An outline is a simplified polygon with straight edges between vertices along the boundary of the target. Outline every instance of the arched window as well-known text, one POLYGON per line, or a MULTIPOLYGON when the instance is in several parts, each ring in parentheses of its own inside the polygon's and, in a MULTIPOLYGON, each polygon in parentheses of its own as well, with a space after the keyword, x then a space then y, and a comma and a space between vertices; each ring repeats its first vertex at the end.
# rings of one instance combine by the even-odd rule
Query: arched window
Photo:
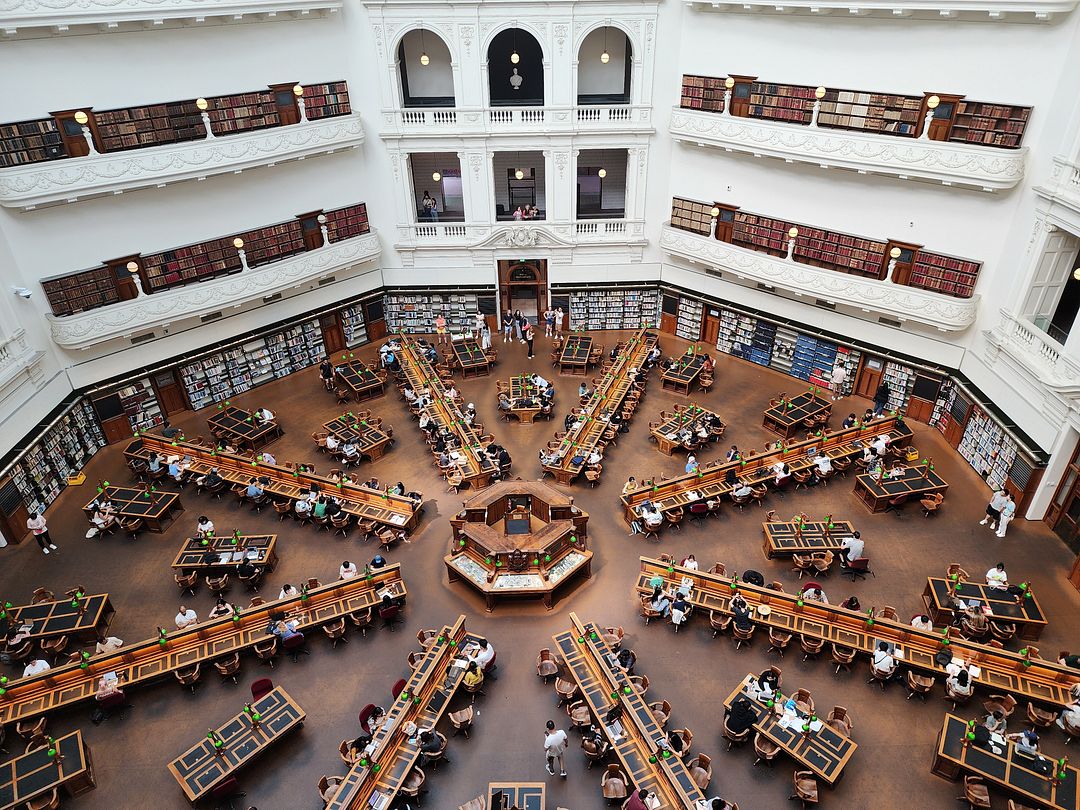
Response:
POLYGON ((539 42, 524 29, 512 28, 500 32, 493 39, 488 49, 489 99, 491 106, 542 106, 544 102, 544 78, 543 53, 539 42))
POLYGON ((583 40, 578 53, 577 104, 629 104, 631 99, 632 45, 623 31, 615 27, 608 26, 593 30, 583 40))
POLYGON ((406 33, 399 42, 397 58, 403 106, 408 107, 455 107, 454 85, 451 54, 445 42, 431 30, 415 29, 406 33))

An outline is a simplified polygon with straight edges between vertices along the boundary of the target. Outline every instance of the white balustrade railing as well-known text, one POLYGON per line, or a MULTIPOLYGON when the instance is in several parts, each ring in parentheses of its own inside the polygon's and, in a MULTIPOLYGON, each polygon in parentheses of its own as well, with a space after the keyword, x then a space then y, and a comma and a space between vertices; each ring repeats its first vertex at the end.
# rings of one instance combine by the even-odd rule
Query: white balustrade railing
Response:
POLYGON ((575 222, 575 233, 579 236, 604 236, 617 237, 624 236, 627 231, 627 224, 625 220, 584 220, 575 222))
POLYGON ((466 109, 444 108, 387 110, 383 112, 384 135, 481 134, 504 133, 511 129, 526 132, 569 132, 579 128, 621 130, 651 128, 651 108, 643 105, 608 104, 561 107, 544 106, 490 107, 466 109))
POLYGON ((1080 365, 1066 354, 1063 346, 1024 317, 1002 310, 1002 320, 992 335, 1000 346, 1013 354, 1043 382, 1053 386, 1080 386, 1080 365))
POLYGON ((468 236, 469 226, 462 223, 425 223, 413 225, 413 234, 416 239, 424 241, 454 239, 462 239, 468 236))
POLYGON ((407 125, 424 126, 452 126, 457 124, 457 111, 452 109, 425 109, 421 110, 401 110, 401 122, 407 125))

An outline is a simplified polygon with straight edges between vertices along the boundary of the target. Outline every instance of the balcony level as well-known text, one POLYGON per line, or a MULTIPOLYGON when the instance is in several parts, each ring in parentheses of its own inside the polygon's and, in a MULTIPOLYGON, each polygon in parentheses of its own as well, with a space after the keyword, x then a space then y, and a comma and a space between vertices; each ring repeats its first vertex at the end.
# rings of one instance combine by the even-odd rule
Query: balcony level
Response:
POLYGON ((976 318, 980 296, 960 298, 924 289, 894 283, 888 280, 864 277, 818 267, 757 251, 664 225, 661 230, 660 247, 667 254, 691 265, 700 266, 702 271, 738 283, 755 285, 764 290, 807 300, 809 304, 844 312, 860 318, 894 324, 912 323, 930 327, 943 332, 959 332, 971 326, 976 318))
POLYGON ((735 116, 676 107, 672 113, 669 128, 674 140, 687 144, 762 157, 854 171, 859 173, 891 176, 903 180, 918 180, 990 192, 1014 188, 1024 177, 1027 148, 1005 148, 829 128, 735 116))
POLYGON ((0 0, 0 30, 5 38, 28 38, 67 34, 128 31, 150 28, 245 23, 307 18, 337 13, 343 6, 343 0, 123 0, 0 0))
POLYGON ((0 206, 28 211, 40 207, 77 202, 88 199, 223 174, 237 174, 248 170, 359 147, 364 142, 364 131, 358 114, 350 114, 237 134, 118 152, 96 153, 54 161, 33 163, 0 170, 0 206))
POLYGON ((600 133, 649 133, 653 131, 651 108, 647 105, 611 104, 612 105, 536 106, 511 107, 499 106, 470 109, 444 108, 415 108, 384 111, 381 137, 391 139, 410 137, 450 136, 467 137, 569 134, 577 132, 600 133))
POLYGON ((738 11, 786 14, 799 13, 815 16, 867 16, 886 19, 951 20, 1023 23, 1046 22, 1066 15, 1076 7, 1076 0, 736 0, 730 3, 717 0, 690 0, 690 6, 699 11, 729 12, 738 11))
POLYGON ((996 352, 1003 352, 1010 357, 1016 367, 1043 387, 1065 397, 1074 398, 1080 393, 1080 364, 1068 355, 1064 346, 1025 318, 1003 309, 998 325, 984 333, 988 343, 996 352))

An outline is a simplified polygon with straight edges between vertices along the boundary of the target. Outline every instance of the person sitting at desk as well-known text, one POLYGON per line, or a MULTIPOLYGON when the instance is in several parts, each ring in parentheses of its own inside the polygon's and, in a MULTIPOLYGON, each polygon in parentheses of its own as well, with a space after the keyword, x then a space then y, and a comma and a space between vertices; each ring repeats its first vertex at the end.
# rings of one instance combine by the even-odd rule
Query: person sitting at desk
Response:
POLYGON ((439 754, 442 749, 442 741, 430 730, 425 730, 420 732, 418 739, 418 746, 419 750, 423 756, 425 763, 435 755, 439 754))
POLYGON ((312 516, 315 518, 326 518, 327 501, 324 495, 315 502, 312 511, 312 516))
POLYGON ((685 474, 693 474, 698 472, 699 466, 696 457, 692 454, 690 454, 685 465, 684 470, 685 474))
POLYGON ((341 453, 344 460, 352 462, 359 459, 359 451, 357 447, 351 439, 346 439, 341 446, 341 453))
POLYGON ((736 484, 732 491, 732 496, 735 498, 741 498, 748 497, 753 491, 751 487, 744 481, 741 481, 737 479, 736 484))
POLYGON ((23 678, 28 678, 47 671, 51 668, 50 664, 45 660, 40 657, 29 662, 25 667, 23 673, 23 678))
POLYGON ((546 389, 550 386, 550 382, 539 374, 538 373, 534 373, 531 378, 533 385, 542 390, 546 389))
POLYGON ((1080 667, 1080 656, 1070 654, 1066 651, 1061 653, 1058 659, 1058 663, 1064 666, 1076 669, 1080 667))
POLYGON ((715 364, 713 360, 709 354, 705 354, 703 358, 702 367, 701 366, 702 372, 707 374, 710 373, 714 370, 715 364))
POLYGON ((676 593, 675 598, 671 605, 671 621, 676 627, 685 621, 691 610, 691 606, 687 599, 685 594, 681 590, 676 593))
POLYGON ((863 424, 867 424, 874 420, 874 414, 872 408, 867 408, 865 411, 861 421, 863 424))
POLYGON ((351 579, 357 576, 358 572, 356 565, 345 559, 339 567, 339 580, 346 580, 351 579))
POLYGON ((167 467, 167 474, 179 483, 182 481, 183 476, 186 471, 182 466, 179 458, 174 456, 169 461, 167 467))
POLYGON ((889 440, 887 435, 881 434, 883 435, 878 436, 871 445, 878 457, 884 457, 886 453, 889 440))
POLYGON ((184 605, 180 605, 177 614, 174 619, 177 630, 183 630, 197 623, 198 619, 196 612, 184 605))
POLYGON ((744 694, 740 694, 734 700, 726 713, 724 723, 732 734, 741 734, 752 728, 757 719, 757 713, 754 709, 749 698, 744 694))
POLYGON ((92 516, 91 521, 97 529, 99 535, 117 523, 116 517, 105 510, 100 504, 94 511, 92 516))
POLYGON ((982 725, 992 733, 1004 733, 1007 726, 1007 719, 1001 710, 995 709, 984 718, 982 725))
POLYGON ((209 473, 203 476, 199 476, 196 480, 196 484, 201 487, 208 488, 214 488, 220 485, 224 480, 220 475, 217 467, 212 467, 209 473))
POLYGON ((663 590, 662 585, 655 585, 650 600, 650 608, 655 611, 659 612, 661 616, 665 618, 669 616, 671 611, 671 601, 668 596, 663 590))
POLYGON ((862 457, 862 461, 868 465, 875 461, 877 456, 871 446, 868 445, 863 447, 862 457))
POLYGON ((283 642, 294 636, 301 635, 297 629, 297 622, 294 620, 286 621, 283 613, 277 613, 272 619, 272 624, 271 633, 280 638, 283 642))
POLYGON ((659 345, 655 345, 648 354, 646 358, 646 365, 651 366, 658 362, 662 353, 659 345))
POLYGON ((738 449, 736 445, 732 445, 725 457, 728 462, 739 460, 741 457, 738 449))
POLYGON ((829 604, 829 600, 820 586, 815 583, 808 583, 802 593, 803 600, 814 601, 824 604, 829 604))
POLYGON ((947 689, 959 696, 969 696, 973 693, 974 683, 969 670, 966 665, 960 668, 957 673, 949 675, 946 680, 947 689))
POLYGON ((124 643, 122 639, 112 636, 106 636, 98 639, 95 646, 95 654, 107 654, 115 652, 122 647, 124 643))
POLYGON ((454 384, 451 382, 448 386, 445 391, 445 399, 448 401, 452 401, 458 398, 459 394, 454 384))
POLYGON ((547 387, 539 389, 539 395, 542 401, 548 403, 552 402, 555 396, 555 391, 554 387, 550 385, 547 387))
POLYGON ((833 471, 831 460, 826 454, 821 454, 816 457, 814 461, 816 468, 816 475, 821 476, 825 476, 829 474, 833 471))
POLYGON ((897 667, 897 663, 893 655, 890 651, 889 644, 884 641, 879 642, 872 659, 872 665, 875 670, 884 675, 891 677, 895 672, 897 667))
POLYGON ((290 584, 285 583, 279 593, 278 599, 282 599, 299 596, 300 595, 300 591, 290 584))
POLYGON ((213 535, 215 530, 215 526, 212 520, 204 515, 198 518, 196 530, 199 536, 208 537, 213 535))
POLYGON ((426 411, 421 411, 419 418, 418 425, 421 430, 425 432, 430 432, 433 428, 433 421, 430 416, 426 411))
POLYGON ((699 565, 694 554, 690 554, 681 561, 681 566, 693 570, 699 570, 699 565))
POLYGON ((600 465, 603 457, 598 448, 594 447, 586 458, 586 465, 589 467, 594 469, 600 465))
POLYGON ((246 496, 253 499, 263 497, 264 491, 254 476, 249 481, 246 491, 246 496))
POLYGON ((412 385, 406 384, 402 390, 402 394, 407 403, 411 405, 417 401, 417 395, 411 386, 412 385))
POLYGON ((779 678, 775 671, 771 669, 766 669, 749 685, 754 697, 759 700, 767 700, 773 697, 779 686, 779 678))
POLYGON ((1070 691, 1070 701, 1064 708, 1055 722, 1059 728, 1066 731, 1066 723, 1072 728, 1080 728, 1080 682, 1071 686, 1070 691))
POLYGON ((97 689, 95 693, 95 699, 98 701, 103 701, 118 694, 123 695, 123 691, 119 686, 119 678, 114 675, 110 678, 108 674, 103 676, 99 679, 97 689))
POLYGON ((864 556, 864 542, 859 531, 855 531, 849 536, 844 538, 841 543, 841 550, 849 563, 864 556))
POLYGON ((1031 729, 1027 729, 1022 732, 1009 734, 1005 735, 1007 739, 1014 741, 1017 752, 1031 757, 1035 757, 1039 755, 1039 750, 1038 743, 1039 739, 1035 731, 1031 729))
POLYGON ((250 558, 245 556, 237 567, 237 576, 242 579, 249 579, 257 575, 260 570, 258 566, 254 565, 250 558))
POLYGON ((840 603, 839 607, 854 611, 861 611, 861 604, 857 596, 853 595, 840 603))
MULTIPOLYGON (((369 566, 373 571, 385 567, 386 561, 384 557, 380 554, 376 554, 372 559, 369 566)), ((383 596, 381 607, 385 607, 392 606, 394 603, 388 594, 383 596)))
POLYGON ((508 452, 504 447, 500 447, 497 454, 497 462, 502 469, 510 466, 512 462, 511 457, 508 452))
POLYGON ((635 385, 639 387, 643 386, 647 379, 647 374, 645 370, 640 370, 635 367, 631 367, 628 372, 628 376, 633 379, 635 385))
POLYGON ((697 426, 694 432, 694 436, 698 442, 703 443, 709 440, 710 434, 710 430, 703 419, 697 426))
POLYGON ((744 597, 741 594, 738 593, 732 598, 730 606, 733 616, 735 626, 741 631, 748 631, 752 626, 751 617, 751 609, 744 597))
POLYGON ((589 388, 585 382, 581 382, 579 386, 578 391, 578 396, 583 400, 587 398, 590 394, 589 388))
POLYGON ((644 522, 645 527, 652 529, 659 528, 663 521, 663 514, 649 501, 644 501, 640 508, 640 514, 644 522))
POLYGON ((254 412, 253 416, 263 421, 272 421, 275 417, 275 413, 264 407, 259 409, 254 412))
POLYGON ((354 763, 362 757, 367 751, 372 742, 372 735, 363 733, 349 743, 347 754, 349 761, 354 763))
POLYGON ((1004 562, 998 562, 995 566, 987 571, 986 576, 986 583, 994 589, 1007 590, 1008 586, 1008 579, 1004 562))
POLYGON ((311 501, 306 498, 300 498, 295 501, 294 508, 295 513, 298 518, 305 518, 310 515, 311 507, 311 501))
POLYGON ((483 669, 486 669, 491 662, 495 657, 495 652, 492 646, 485 637, 477 639, 477 647, 469 657, 469 660, 474 662, 483 669))
POLYGON ((177 436, 181 432, 168 421, 170 420, 164 419, 162 425, 160 432, 166 438, 171 439, 177 436))
POLYGON ((778 462, 770 468, 774 474, 774 481, 775 485, 779 486, 791 476, 791 472, 789 466, 784 462, 778 462))
POLYGON ((150 473, 158 473, 161 469, 161 458, 155 451, 151 451, 148 461, 148 468, 150 473))
POLYGON ((230 604, 222 597, 218 597, 214 606, 208 614, 208 619, 213 619, 225 616, 230 616, 235 612, 234 607, 230 604))
POLYGON ((512 410, 513 406, 509 397, 505 392, 500 392, 498 395, 498 403, 497 407, 500 412, 508 412, 512 410))
POLYGON ((463 677, 463 682, 466 687, 471 688, 475 688, 484 682, 484 676, 475 661, 470 661, 463 677))
POLYGON ((917 629, 928 632, 932 632, 934 628, 932 622, 928 616, 924 614, 920 614, 913 617, 911 621, 911 626, 917 629))
MULTIPOLYGON (((622 810, 650 810, 660 805, 650 802, 651 794, 646 788, 640 788, 632 793, 628 799, 622 804, 622 810)), ((679 749, 674 751, 676 754, 680 753, 679 749)))
POLYGON ((324 514, 327 518, 333 518, 340 514, 343 510, 338 499, 333 496, 329 496, 326 503, 324 514))
POLYGON ((703 799, 698 801, 694 810, 735 810, 735 805, 731 804, 721 797, 715 797, 711 799, 703 799))
POLYGON ((276 457, 271 453, 267 451, 263 451, 261 455, 261 459, 262 463, 272 465, 276 465, 277 463, 276 457))
POLYGON ((842 429, 850 428, 854 426, 857 420, 857 417, 855 413, 850 413, 844 420, 841 425, 842 429))

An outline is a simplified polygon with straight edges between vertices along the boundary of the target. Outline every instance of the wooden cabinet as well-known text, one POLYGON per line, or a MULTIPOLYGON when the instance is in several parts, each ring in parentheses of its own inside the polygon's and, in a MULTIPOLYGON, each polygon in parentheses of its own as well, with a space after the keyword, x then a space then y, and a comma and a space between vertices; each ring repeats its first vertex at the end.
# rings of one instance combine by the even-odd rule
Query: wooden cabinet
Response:
POLYGON ((922 133, 921 122, 925 121, 925 116, 929 109, 928 101, 931 96, 937 96, 939 103, 931 119, 927 135, 930 140, 944 141, 949 140, 951 130, 956 114, 958 105, 963 96, 954 94, 930 93, 925 93, 922 107, 920 111, 921 116, 918 136, 922 133))

